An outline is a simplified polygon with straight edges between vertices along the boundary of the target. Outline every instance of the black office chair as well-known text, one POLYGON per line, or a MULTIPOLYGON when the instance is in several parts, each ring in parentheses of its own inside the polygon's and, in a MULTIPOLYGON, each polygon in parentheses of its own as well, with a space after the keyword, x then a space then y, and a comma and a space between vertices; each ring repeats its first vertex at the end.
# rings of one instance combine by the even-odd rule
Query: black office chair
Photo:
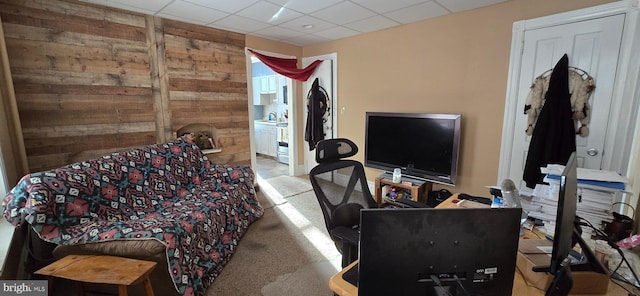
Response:
POLYGON ((357 230, 360 218, 360 209, 378 207, 370 192, 362 164, 358 161, 343 159, 354 155, 358 152, 358 148, 351 140, 341 138, 320 141, 316 147, 316 162, 319 164, 310 171, 309 178, 323 213, 325 224, 331 238, 342 255, 342 268, 346 266, 357 259, 359 235, 357 230), (346 186, 337 184, 334 179, 338 176, 345 176, 346 186), (339 172, 335 175, 331 173, 339 172))
MULTIPOLYGON (((355 155, 358 151, 357 146, 350 140, 342 138, 322 140, 316 146, 316 162, 319 164, 310 171, 309 176, 311 183, 322 210, 327 229, 336 246, 342 255, 342 268, 346 266, 358 258, 358 248, 359 236, 358 229, 360 221, 360 208, 377 208, 377 203, 373 198, 368 186, 363 166, 359 161, 343 159, 355 155), (344 182, 336 182, 336 179, 340 179, 344 176, 344 182), (346 187, 337 183, 346 183, 346 187)), ((426 206, 407 200, 405 204, 411 207, 417 207, 426 206)))

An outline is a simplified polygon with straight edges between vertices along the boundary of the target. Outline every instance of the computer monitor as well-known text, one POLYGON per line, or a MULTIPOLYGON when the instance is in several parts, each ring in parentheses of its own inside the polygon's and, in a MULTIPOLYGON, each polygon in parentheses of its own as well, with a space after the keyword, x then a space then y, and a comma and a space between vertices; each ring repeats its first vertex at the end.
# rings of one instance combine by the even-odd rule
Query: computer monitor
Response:
POLYGON ((469 208, 447 209, 423 208, 383 208, 361 210, 358 275, 358 295, 479 295, 511 295, 515 269, 520 226, 521 208, 469 208))
POLYGON ((558 273, 561 268, 561 263, 568 257, 571 250, 576 243, 574 233, 577 229, 575 224, 577 205, 577 161, 575 151, 571 155, 563 171, 560 176, 559 191, 555 230, 551 259, 549 269, 549 273, 554 274, 558 273))
POLYGON ((554 275, 554 279, 547 289, 547 295, 567 295, 571 289, 573 284, 571 271, 591 271, 606 274, 607 270, 601 262, 596 258, 594 253, 581 237, 581 231, 576 214, 578 197, 577 157, 574 151, 570 156, 563 171, 560 176, 558 203, 556 217, 556 221, 552 252, 549 266, 535 266, 532 271, 543 272, 548 272, 554 275), (579 244, 581 252, 578 256, 569 256, 577 242, 579 244))

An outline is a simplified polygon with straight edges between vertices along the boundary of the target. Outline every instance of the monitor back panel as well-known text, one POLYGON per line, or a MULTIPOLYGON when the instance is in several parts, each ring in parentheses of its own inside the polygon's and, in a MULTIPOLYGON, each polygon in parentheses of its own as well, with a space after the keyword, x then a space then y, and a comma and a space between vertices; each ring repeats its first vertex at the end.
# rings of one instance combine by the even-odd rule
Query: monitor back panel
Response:
POLYGON ((466 295, 462 289, 473 295, 511 295, 515 269, 520 226, 521 208, 481 209, 466 208, 454 209, 420 209, 416 208, 402 209, 388 209, 362 209, 361 214, 361 222, 358 289, 360 295, 440 295, 434 291, 455 295, 466 295))

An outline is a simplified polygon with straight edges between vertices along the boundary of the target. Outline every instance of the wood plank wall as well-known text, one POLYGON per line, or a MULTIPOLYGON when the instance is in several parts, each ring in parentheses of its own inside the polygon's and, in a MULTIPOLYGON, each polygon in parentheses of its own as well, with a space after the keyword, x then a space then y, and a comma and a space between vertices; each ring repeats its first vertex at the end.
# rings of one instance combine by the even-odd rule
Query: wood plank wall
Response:
POLYGON ((144 15, 71 0, 0 0, 0 10, 30 171, 40 171, 134 147, 169 141, 176 136, 175 131, 186 124, 195 123, 211 124, 217 128, 222 152, 213 156, 212 162, 250 165, 249 125, 246 70, 244 52, 245 36, 241 34, 144 15))

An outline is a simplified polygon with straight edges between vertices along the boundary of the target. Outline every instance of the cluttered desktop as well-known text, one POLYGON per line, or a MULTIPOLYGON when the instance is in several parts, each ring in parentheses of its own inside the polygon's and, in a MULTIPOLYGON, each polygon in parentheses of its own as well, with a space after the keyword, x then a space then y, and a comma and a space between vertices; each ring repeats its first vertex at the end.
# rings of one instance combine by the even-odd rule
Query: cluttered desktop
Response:
MULTIPOLYGON (((544 295, 554 277, 550 273, 531 271, 533 266, 519 248, 519 241, 524 240, 528 242, 546 241, 546 245, 553 244, 543 235, 531 230, 521 233, 521 211, 514 209, 500 209, 482 208, 487 205, 461 197, 455 194, 433 209, 402 209, 403 213, 393 209, 370 209, 362 212, 360 258, 330 278, 329 286, 337 295, 544 295), (419 237, 412 240, 399 241, 398 236, 419 237), (421 216, 421 211, 433 211, 421 216), (450 211, 447 216, 443 211, 450 211), (378 239, 385 236, 389 239, 378 239)), ((602 287, 602 278, 587 272, 573 272, 577 281, 574 292, 593 295, 598 291, 602 295, 631 295, 625 289, 612 282, 605 276, 606 286, 602 287), (591 284, 579 289, 586 282, 591 284)))

